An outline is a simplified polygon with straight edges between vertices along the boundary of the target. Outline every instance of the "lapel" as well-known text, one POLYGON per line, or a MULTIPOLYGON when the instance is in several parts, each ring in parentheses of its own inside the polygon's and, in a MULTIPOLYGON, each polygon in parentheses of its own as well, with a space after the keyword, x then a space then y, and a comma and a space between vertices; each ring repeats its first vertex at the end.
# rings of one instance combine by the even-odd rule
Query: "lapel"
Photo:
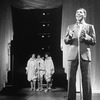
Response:
MULTIPOLYGON (((71 27, 71 31, 74 33, 73 36, 74 38, 78 38, 78 34, 80 27, 76 24, 75 24, 71 27)), ((82 31, 83 30, 87 33, 89 33, 89 24, 85 23, 82 27, 82 31)))

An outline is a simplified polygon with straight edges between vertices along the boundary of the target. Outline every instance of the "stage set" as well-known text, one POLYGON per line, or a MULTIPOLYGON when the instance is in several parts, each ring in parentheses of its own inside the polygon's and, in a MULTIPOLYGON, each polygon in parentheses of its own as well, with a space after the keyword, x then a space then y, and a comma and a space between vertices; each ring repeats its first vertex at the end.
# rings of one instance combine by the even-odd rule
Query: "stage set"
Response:
MULTIPOLYGON (((66 32, 66 28, 70 25, 75 23, 75 14, 77 9, 82 8, 86 9, 87 13, 87 15, 86 22, 91 24, 94 25, 96 36, 96 43, 95 45, 90 47, 92 56, 91 57, 92 61, 91 62, 91 72, 92 96, 92 100, 99 100, 100 98, 100 85, 99 87, 100 81, 100 66, 99 68, 100 63, 99 58, 100 60, 100 49, 99 38, 100 36, 99 31, 100 12, 99 1, 93 0, 1 0, 0 3, 0 57, 0 100, 67 100, 68 94, 67 96, 68 90, 67 92, 68 86, 68 71, 67 73, 68 61, 66 60, 68 57, 68 53, 69 45, 64 44, 64 39, 66 32), (35 92, 29 90, 30 86, 30 84, 27 79, 26 69, 25 69, 27 66, 27 62, 33 53, 37 55, 40 54, 42 58, 46 52, 50 52, 54 65, 55 72, 52 77, 52 89, 47 92, 44 91, 46 87, 46 83, 44 77, 43 80, 43 86, 44 90, 35 92)), ((80 100, 80 91, 79 74, 77 71, 76 82, 76 92, 77 90, 76 100, 80 100)))

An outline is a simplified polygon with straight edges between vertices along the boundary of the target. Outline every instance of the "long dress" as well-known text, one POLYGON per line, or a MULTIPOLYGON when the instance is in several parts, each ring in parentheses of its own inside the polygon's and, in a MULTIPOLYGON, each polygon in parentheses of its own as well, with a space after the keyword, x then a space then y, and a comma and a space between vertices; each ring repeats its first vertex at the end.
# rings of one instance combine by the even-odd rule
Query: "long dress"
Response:
POLYGON ((49 58, 45 59, 44 63, 45 73, 45 78, 48 83, 51 79, 52 74, 54 74, 54 65, 51 57, 47 57, 49 58))
POLYGON ((26 66, 27 74, 27 79, 28 81, 35 80, 36 80, 37 76, 36 78, 36 60, 31 58, 30 58, 27 63, 27 68, 26 66))
POLYGON ((44 60, 41 58, 37 59, 36 58, 36 63, 37 75, 38 78, 42 78, 44 74, 44 60))

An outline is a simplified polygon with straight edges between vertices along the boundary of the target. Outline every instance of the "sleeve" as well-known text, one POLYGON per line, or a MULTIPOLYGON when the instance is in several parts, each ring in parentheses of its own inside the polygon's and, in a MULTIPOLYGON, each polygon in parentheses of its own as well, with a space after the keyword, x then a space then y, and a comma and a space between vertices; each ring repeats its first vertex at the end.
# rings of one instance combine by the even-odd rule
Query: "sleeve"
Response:
POLYGON ((96 37, 95 30, 93 25, 90 25, 89 28, 89 33, 87 34, 86 32, 86 37, 84 43, 85 41, 85 44, 91 45, 95 45, 96 43, 96 37))
POLYGON ((55 71, 53 61, 51 58, 51 73, 53 74, 55 71))
POLYGON ((64 40, 65 44, 68 44, 69 32, 69 26, 66 30, 65 39, 64 40))
POLYGON ((66 30, 65 38, 66 37, 68 37, 69 33, 69 25, 66 30))
POLYGON ((27 73, 29 70, 30 59, 29 61, 28 59, 27 66, 27 67, 25 68, 27 73))
POLYGON ((64 40, 65 44, 71 44, 73 41, 73 37, 72 39, 73 35, 71 30, 70 32, 70 26, 68 26, 68 28, 66 30, 66 34, 64 40))
POLYGON ((90 44, 92 45, 96 44, 96 36, 94 26, 93 24, 90 28, 91 39, 90 44))

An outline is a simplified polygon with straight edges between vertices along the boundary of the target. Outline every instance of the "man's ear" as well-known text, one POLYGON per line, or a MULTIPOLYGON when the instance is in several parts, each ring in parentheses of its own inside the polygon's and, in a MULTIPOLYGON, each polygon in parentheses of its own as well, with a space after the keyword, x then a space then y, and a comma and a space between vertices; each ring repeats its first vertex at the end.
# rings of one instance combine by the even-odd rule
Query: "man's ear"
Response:
POLYGON ((84 15, 85 20, 87 15, 85 12, 84 15))

